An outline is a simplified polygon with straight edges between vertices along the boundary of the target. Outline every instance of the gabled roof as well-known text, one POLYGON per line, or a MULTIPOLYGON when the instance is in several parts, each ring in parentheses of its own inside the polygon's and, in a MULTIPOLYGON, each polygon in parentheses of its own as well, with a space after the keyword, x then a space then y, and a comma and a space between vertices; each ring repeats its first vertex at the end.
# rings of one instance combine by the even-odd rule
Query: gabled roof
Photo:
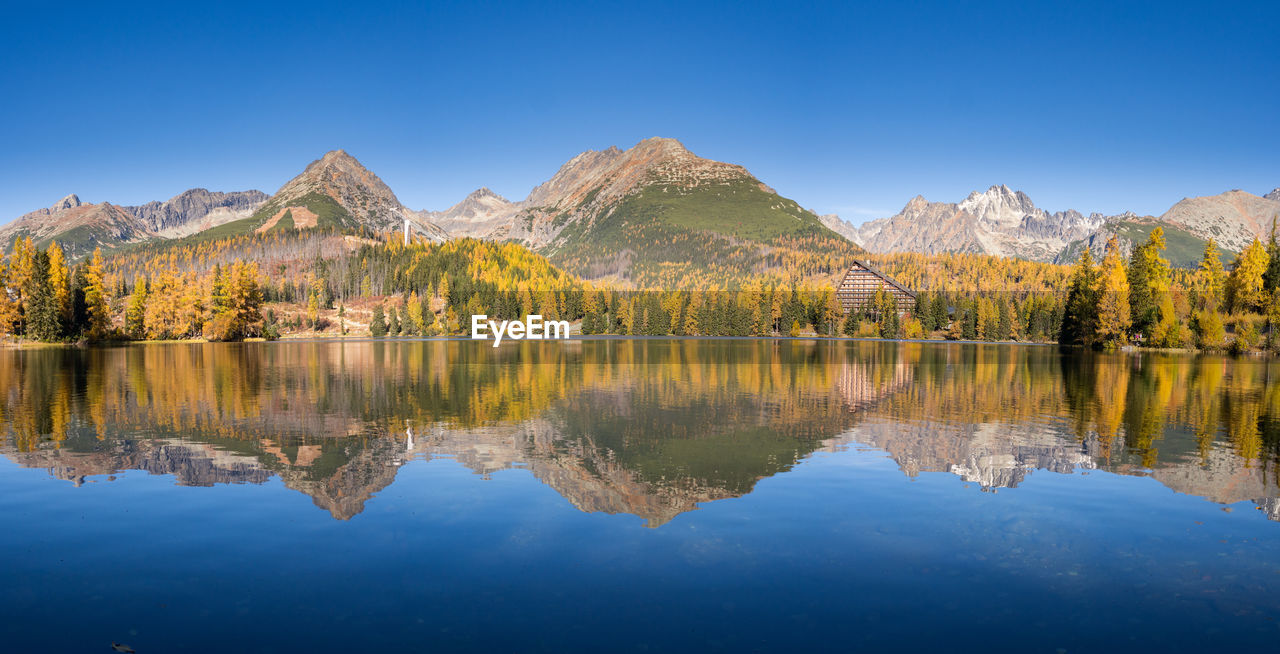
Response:
MULTIPOLYGON (((880 271, 863 260, 854 260, 854 264, 861 267, 870 272, 902 292, 914 298, 916 297, 916 293, 910 290, 895 280, 880 271)), ((846 272, 845 279, 853 269, 852 268, 846 272)))

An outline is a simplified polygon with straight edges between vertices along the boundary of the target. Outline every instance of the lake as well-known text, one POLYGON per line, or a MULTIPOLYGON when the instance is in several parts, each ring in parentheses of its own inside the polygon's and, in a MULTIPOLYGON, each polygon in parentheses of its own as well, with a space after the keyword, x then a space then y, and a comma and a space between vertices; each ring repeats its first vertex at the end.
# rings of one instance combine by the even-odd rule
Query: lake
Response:
POLYGON ((422 651, 680 651, 911 650, 1015 652, 1270 650, 1280 638, 1280 363, 1261 359, 1145 353, 1091 353, 1036 346, 842 341, 603 339, 560 342, 360 341, 142 345, 94 349, 0 350, 0 420, 0 603, 5 651, 108 651, 113 641, 149 652, 422 651))

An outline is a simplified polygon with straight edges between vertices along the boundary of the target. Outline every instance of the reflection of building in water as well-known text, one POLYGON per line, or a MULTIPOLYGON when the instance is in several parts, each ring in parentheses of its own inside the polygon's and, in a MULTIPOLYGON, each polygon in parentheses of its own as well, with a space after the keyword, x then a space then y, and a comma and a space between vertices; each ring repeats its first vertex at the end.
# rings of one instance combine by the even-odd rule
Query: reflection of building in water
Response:
POLYGON ((915 367, 903 362, 893 364, 867 365, 853 363, 841 365, 836 380, 836 386, 840 393, 846 407, 851 411, 857 411, 875 405, 886 397, 903 389, 913 382, 915 367))

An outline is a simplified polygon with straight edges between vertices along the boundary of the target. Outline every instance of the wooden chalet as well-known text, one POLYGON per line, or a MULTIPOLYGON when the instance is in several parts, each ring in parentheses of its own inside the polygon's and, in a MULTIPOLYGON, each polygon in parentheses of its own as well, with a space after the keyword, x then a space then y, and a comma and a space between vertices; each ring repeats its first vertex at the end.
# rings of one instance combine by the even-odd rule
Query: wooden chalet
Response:
POLYGON ((892 296, 896 303, 899 314, 912 310, 916 301, 916 294, 864 261, 855 261, 853 265, 846 273, 836 290, 837 297, 845 314, 856 308, 867 307, 873 314, 876 310, 871 305, 876 292, 882 290, 892 296))

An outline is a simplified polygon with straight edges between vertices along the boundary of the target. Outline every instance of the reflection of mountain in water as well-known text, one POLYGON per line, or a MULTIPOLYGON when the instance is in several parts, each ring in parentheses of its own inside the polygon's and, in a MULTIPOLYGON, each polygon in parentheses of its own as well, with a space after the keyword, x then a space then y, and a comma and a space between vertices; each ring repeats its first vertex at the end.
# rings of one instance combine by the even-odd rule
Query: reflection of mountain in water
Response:
POLYGON ((856 443, 886 452, 907 475, 945 471, 987 489, 1014 488, 1036 469, 1064 473, 1082 469, 1151 476, 1174 490, 1227 504, 1251 498, 1274 519, 1280 519, 1270 408, 1278 403, 1261 367, 1221 360, 1107 359, 1066 360, 1050 349, 977 346, 778 342, 600 341, 492 352, 468 343, 285 344, 261 348, 210 346, 59 353, 45 360, 41 352, 1 353, 0 394, 11 441, 3 452, 13 461, 76 482, 129 469, 172 475, 181 485, 264 482, 274 475, 341 520, 359 514, 369 498, 392 482, 401 464, 417 459, 448 455, 477 473, 523 468, 583 511, 634 514, 656 527, 705 502, 746 495, 760 479, 785 472, 816 450, 840 450, 856 443))

